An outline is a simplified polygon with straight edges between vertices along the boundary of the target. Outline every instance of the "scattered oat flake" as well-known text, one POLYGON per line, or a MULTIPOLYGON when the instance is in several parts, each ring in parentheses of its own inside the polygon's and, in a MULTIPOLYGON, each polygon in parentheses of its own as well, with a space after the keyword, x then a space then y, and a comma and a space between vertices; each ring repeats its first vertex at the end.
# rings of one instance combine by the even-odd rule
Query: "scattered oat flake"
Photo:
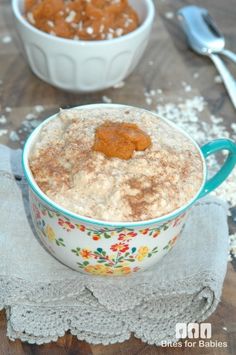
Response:
POLYGON ((185 92, 190 92, 192 89, 190 85, 188 85, 185 81, 181 81, 183 82, 181 83, 184 88, 185 92))
POLYGON ((102 98, 102 101, 105 103, 111 103, 112 101, 112 99, 104 95, 102 98))
POLYGON ((232 123, 231 126, 232 130, 236 133, 236 123, 232 123))
POLYGON ((102 23, 99 28, 99 32, 102 33, 104 30, 105 27, 102 23))
POLYGON ((20 139, 18 134, 16 133, 18 132, 12 131, 11 131, 9 135, 10 140, 15 141, 19 141, 20 139))
POLYGON ((152 99, 152 98, 148 96, 148 98, 147 96, 145 100, 148 105, 151 105, 153 100, 152 99))
POLYGON ((35 128, 41 123, 39 120, 35 119, 33 120, 31 120, 30 123, 32 128, 30 129, 35 128))
POLYGON ((223 81, 220 75, 216 75, 218 76, 215 76, 214 81, 216 83, 222 83, 223 81))
POLYGON ((49 20, 47 22, 48 26, 53 27, 51 28, 55 27, 54 22, 49 20))
POLYGON ((108 40, 113 39, 113 34, 112 33, 108 33, 106 36, 106 37, 108 40))
POLYGON ((40 113, 44 111, 44 106, 40 105, 36 105, 35 107, 34 105, 34 110, 38 113, 40 113))
POLYGON ((8 133, 8 130, 6 129, 0 129, 0 136, 4 135, 8 133))
POLYGON ((31 24, 35 25, 36 23, 34 18, 33 13, 29 12, 27 14, 27 18, 31 24))
POLYGON ((186 93, 187 92, 190 92, 192 89, 190 85, 186 85, 184 89, 186 93))
POLYGON ((65 19, 65 22, 69 23, 73 22, 76 16, 76 12, 73 10, 71 10, 68 15, 65 19))
POLYGON ((118 83, 113 86, 113 88, 117 89, 121 88, 125 86, 125 82, 123 81, 122 81, 118 83))
POLYGON ((28 114, 24 117, 28 120, 31 120, 36 118, 35 114, 31 113, 28 114))
POLYGON ((12 37, 9 35, 7 35, 2 38, 2 43, 7 44, 11 42, 12 41, 12 37))
POLYGON ((165 15, 166 18, 169 19, 173 19, 174 17, 174 13, 172 12, 166 12, 165 15))
POLYGON ((227 327, 222 327, 223 330, 227 331, 227 327))
POLYGON ((118 30, 117 28, 115 32, 118 37, 122 36, 123 32, 123 29, 122 28, 118 28, 118 30))
POLYGON ((30 132, 40 124, 40 120, 34 119, 28 119, 27 121, 27 119, 22 122, 21 130, 25 132, 30 132))
POLYGON ((12 108, 10 107, 5 107, 5 111, 9 113, 10 112, 12 111, 12 108))
POLYGON ((94 33, 94 29, 90 26, 89 27, 88 26, 86 30, 87 34, 93 34, 94 33))
POLYGON ((0 122, 1 124, 5 124, 7 121, 6 117, 4 116, 6 115, 1 115, 0 118, 0 122))
POLYGON ((193 74, 193 78, 197 79, 198 77, 199 79, 199 74, 200 73, 196 72, 193 74))
POLYGON ((236 233, 235 233, 231 235, 230 234, 229 241, 229 251, 231 255, 235 258, 236 258, 236 233))

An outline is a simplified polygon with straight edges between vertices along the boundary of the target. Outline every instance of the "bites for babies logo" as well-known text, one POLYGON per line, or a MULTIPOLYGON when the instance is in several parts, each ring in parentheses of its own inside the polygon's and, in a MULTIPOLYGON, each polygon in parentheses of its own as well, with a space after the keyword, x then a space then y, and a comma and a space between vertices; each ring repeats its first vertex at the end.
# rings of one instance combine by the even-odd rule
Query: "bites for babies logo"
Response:
POLYGON ((212 327, 211 323, 177 323, 175 329, 176 342, 172 342, 164 341, 161 343, 162 347, 189 347, 193 348, 197 347, 202 348, 204 347, 209 348, 223 348, 227 347, 227 342, 218 341, 214 340, 215 341, 211 340, 212 334, 212 327), (193 339, 198 339, 194 342, 193 339))

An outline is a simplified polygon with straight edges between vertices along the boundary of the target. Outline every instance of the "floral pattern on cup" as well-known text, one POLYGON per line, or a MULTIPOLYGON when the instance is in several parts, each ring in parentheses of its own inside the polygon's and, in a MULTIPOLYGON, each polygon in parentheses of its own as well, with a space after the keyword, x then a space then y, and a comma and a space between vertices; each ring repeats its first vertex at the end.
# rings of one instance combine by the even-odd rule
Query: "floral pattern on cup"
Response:
MULTIPOLYGON (((68 217, 63 216, 63 217, 59 214, 53 211, 51 211, 45 208, 40 204, 38 204, 38 208, 34 203, 33 206, 33 211, 35 215, 36 219, 41 218, 41 213, 44 217, 46 213, 49 218, 59 217, 57 222, 59 226, 68 232, 73 231, 71 230, 77 229, 81 232, 84 232, 88 236, 92 238, 93 240, 98 241, 102 238, 109 239, 113 237, 114 235, 119 234, 119 240, 130 240, 138 235, 133 228, 114 228, 113 230, 110 228, 104 228, 96 229, 87 227, 82 224, 73 224, 68 217)), ((179 225, 182 221, 185 216, 185 212, 170 222, 157 227, 150 228, 146 228, 139 230, 139 233, 144 236, 151 236, 152 238, 156 238, 160 235, 161 231, 165 231, 171 226, 175 227, 179 225)))
MULTIPOLYGON (((35 217, 36 225, 36 226, 40 231, 43 235, 45 237, 51 242, 55 242, 57 244, 56 245, 65 247, 65 243, 63 238, 57 238, 56 234, 54 230, 51 225, 45 223, 43 216, 45 216, 41 210, 34 204, 32 204, 32 211, 35 217)), ((52 218, 52 214, 51 217, 49 218, 52 218)))
POLYGON ((108 274, 116 274, 116 275, 138 271, 140 267, 131 267, 131 264, 136 261, 141 262, 145 258, 149 258, 158 252, 158 248, 156 247, 151 250, 146 246, 142 246, 138 248, 134 247, 130 248, 129 244, 120 242, 115 244, 111 245, 110 249, 112 253, 108 254, 105 250, 101 248, 97 248, 96 250, 84 249, 77 247, 76 249, 72 249, 72 251, 75 255, 83 258, 85 260, 82 262, 77 262, 78 267, 84 270, 84 271, 97 274, 97 273, 105 275, 108 274), (94 265, 94 261, 96 262, 94 265))
POLYGON ((176 235, 175 237, 171 239, 168 243, 163 249, 163 250, 167 250, 170 251, 172 249, 176 242, 179 237, 179 235, 176 235))
POLYGON ((67 263, 74 269, 88 274, 101 275, 124 275, 144 269, 144 264, 147 266, 153 264, 172 249, 181 231, 185 216, 185 212, 170 221, 151 225, 147 227, 113 227, 99 226, 88 223, 79 224, 76 219, 68 217, 44 206, 44 204, 35 195, 31 194, 31 205, 32 215, 35 226, 40 233, 41 238, 45 246, 53 255, 57 255, 62 262, 67 263))

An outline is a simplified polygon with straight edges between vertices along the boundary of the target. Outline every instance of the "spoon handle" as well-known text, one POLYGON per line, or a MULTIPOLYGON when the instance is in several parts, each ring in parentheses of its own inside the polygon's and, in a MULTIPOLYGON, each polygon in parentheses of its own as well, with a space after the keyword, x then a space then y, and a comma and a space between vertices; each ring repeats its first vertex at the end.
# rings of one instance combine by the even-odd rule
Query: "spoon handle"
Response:
POLYGON ((236 63, 236 54, 229 50, 225 49, 221 51, 220 54, 222 54, 227 57, 232 61, 236 63))
POLYGON ((236 81, 231 74, 227 68, 224 63, 218 55, 214 54, 209 54, 210 59, 211 58, 219 72, 222 78, 229 95, 233 104, 236 110, 236 81))

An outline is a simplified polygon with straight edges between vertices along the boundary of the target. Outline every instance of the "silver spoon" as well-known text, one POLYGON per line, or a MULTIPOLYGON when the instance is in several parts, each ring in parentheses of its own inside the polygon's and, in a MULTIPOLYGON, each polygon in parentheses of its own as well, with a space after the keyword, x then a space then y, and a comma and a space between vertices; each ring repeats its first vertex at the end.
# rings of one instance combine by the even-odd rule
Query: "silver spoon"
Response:
MULTIPOLYGON (((195 20, 199 21, 197 26, 200 26, 199 31, 201 31, 201 37, 199 45, 201 45, 203 50, 209 51, 216 54, 222 54, 226 56, 234 62, 236 63, 236 54, 229 50, 225 49, 225 39, 224 37, 209 14, 207 9, 195 6, 188 6, 183 8, 179 11, 180 19, 182 14, 184 18, 187 13, 187 16, 194 16, 195 20), (196 18, 199 16, 199 19, 196 18)), ((199 40, 196 38, 197 42, 199 40)))
POLYGON ((181 25, 187 37, 190 47, 199 54, 209 56, 214 63, 220 74, 234 106, 236 109, 236 82, 235 80, 221 59, 217 54, 223 54, 228 57, 232 60, 236 62, 236 55, 229 51, 224 49, 225 43, 224 38, 216 27, 211 18, 207 10, 203 8, 195 6, 187 6, 179 10, 178 15, 181 25))

